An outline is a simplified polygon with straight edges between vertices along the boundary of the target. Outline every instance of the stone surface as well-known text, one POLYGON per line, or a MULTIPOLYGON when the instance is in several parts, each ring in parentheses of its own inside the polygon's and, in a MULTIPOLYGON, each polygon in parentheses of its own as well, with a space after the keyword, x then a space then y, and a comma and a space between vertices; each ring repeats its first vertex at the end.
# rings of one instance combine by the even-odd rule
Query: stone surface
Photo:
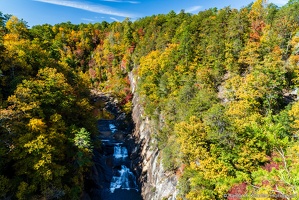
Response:
POLYGON ((140 175, 140 179, 142 191, 142 195, 145 200, 159 200, 163 199, 174 200, 176 199, 177 191, 176 187, 177 183, 177 178, 175 174, 171 173, 166 173, 163 167, 160 157, 160 153, 157 148, 154 148, 152 144, 155 142, 152 136, 155 133, 152 127, 151 121, 146 117, 144 117, 144 112, 142 107, 140 103, 140 99, 136 93, 136 86, 137 82, 135 77, 130 73, 131 90, 134 95, 132 103, 133 103, 133 108, 132 117, 135 124, 135 129, 133 135, 138 145, 139 157, 138 155, 139 162, 134 163, 139 165, 140 175))

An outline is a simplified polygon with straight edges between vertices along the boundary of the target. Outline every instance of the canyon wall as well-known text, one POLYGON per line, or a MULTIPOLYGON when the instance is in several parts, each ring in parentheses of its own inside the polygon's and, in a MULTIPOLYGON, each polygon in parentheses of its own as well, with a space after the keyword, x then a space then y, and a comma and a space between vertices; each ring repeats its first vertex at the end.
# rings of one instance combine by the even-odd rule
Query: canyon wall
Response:
POLYGON ((144 116, 144 113, 141 100, 140 99, 136 92, 137 81, 132 72, 129 75, 131 86, 131 90, 134 95, 132 102, 133 106, 132 117, 135 124, 135 129, 133 135, 135 138, 137 146, 134 151, 139 152, 138 157, 136 154, 136 165, 138 165, 139 170, 138 174, 140 179, 142 196, 144 200, 163 200, 161 199, 175 200, 176 198, 177 191, 176 187, 177 183, 177 178, 175 174, 171 172, 167 172, 163 169, 161 157, 161 153, 155 145, 155 141, 153 135, 156 134, 153 124, 150 119, 146 116, 144 116))

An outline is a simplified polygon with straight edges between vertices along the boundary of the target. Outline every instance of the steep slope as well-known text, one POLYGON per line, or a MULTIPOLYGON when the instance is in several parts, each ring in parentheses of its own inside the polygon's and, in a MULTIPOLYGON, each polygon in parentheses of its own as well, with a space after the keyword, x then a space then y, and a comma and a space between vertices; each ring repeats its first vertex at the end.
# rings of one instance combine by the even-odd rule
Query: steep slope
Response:
POLYGON ((176 175, 170 172, 165 172, 161 159, 161 153, 155 145, 156 142, 153 136, 155 133, 155 128, 152 121, 149 120, 149 118, 144 116, 144 111, 138 95, 136 92, 136 79, 131 71, 129 77, 130 77, 132 93, 134 94, 133 101, 132 99, 133 105, 132 117, 135 124, 135 128, 134 135, 136 142, 137 140, 139 155, 139 166, 141 169, 141 173, 140 180, 142 184, 142 195, 144 199, 149 200, 167 199, 172 200, 176 199, 177 190, 176 187, 177 183, 177 179, 176 175))

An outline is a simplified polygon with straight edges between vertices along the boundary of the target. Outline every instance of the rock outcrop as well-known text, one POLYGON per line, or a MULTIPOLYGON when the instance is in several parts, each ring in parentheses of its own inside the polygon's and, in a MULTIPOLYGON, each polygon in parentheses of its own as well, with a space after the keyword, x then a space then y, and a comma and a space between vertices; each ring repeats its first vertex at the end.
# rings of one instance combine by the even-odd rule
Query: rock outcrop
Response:
POLYGON ((139 178, 141 183, 142 193, 143 199, 148 200, 159 200, 163 199, 174 200, 176 199, 177 190, 176 188, 177 182, 177 178, 175 174, 166 172, 163 167, 160 154, 162 153, 154 146, 155 141, 152 135, 155 134, 153 126, 151 121, 148 117, 144 116, 144 112, 138 95, 136 92, 137 81, 132 72, 129 74, 131 85, 131 89, 134 96, 132 101, 133 105, 132 117, 135 124, 135 129, 133 135, 138 145, 135 152, 139 152, 137 165, 139 165, 139 178))

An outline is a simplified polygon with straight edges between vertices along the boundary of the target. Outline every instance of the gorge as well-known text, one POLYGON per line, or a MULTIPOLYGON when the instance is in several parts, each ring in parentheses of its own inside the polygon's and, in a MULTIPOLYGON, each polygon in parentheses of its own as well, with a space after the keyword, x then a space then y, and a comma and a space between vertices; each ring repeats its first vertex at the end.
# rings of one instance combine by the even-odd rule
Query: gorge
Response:
POLYGON ((108 23, 104 21, 86 24, 73 24, 69 22, 52 25, 46 24, 29 28, 24 21, 14 16, 0 14, 0 199, 17 200, 35 199, 40 200, 60 199, 64 200, 116 199, 173 200, 177 199, 196 200, 200 199, 217 200, 236 195, 259 194, 266 195, 278 194, 288 196, 299 194, 298 174, 299 170, 298 142, 299 124, 299 103, 298 99, 299 77, 299 0, 290 0, 285 6, 279 7, 262 0, 257 1, 239 9, 227 7, 221 9, 212 8, 193 14, 183 11, 149 16, 133 21, 126 19, 122 22, 108 23))
POLYGON ((172 173, 166 173, 162 166, 159 150, 154 148, 154 140, 152 136, 153 132, 151 122, 147 119, 143 119, 143 109, 139 103, 139 98, 135 91, 136 81, 130 72, 131 88, 133 95, 132 104, 133 102, 132 116, 126 116, 119 108, 114 98, 108 94, 103 94, 96 91, 92 91, 92 97, 98 106, 101 114, 101 118, 98 122, 99 137, 103 146, 95 152, 93 170, 90 178, 92 183, 89 189, 88 195, 83 197, 83 199, 99 199, 116 200, 121 198, 122 200, 131 199, 137 200, 140 199, 149 199, 153 200, 163 199, 174 200, 176 196, 176 191, 177 177, 172 173))

